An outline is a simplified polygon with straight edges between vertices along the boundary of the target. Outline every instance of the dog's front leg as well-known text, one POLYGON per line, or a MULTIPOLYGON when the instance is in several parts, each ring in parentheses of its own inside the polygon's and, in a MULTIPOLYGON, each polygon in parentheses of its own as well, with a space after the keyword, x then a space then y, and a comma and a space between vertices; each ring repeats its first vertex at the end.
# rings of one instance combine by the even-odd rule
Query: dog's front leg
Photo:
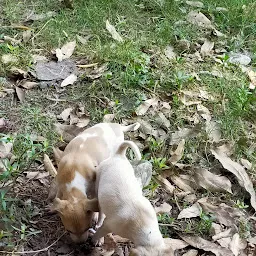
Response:
POLYGON ((100 212, 98 214, 98 218, 95 228, 96 230, 100 228, 98 227, 101 227, 103 224, 103 222, 105 218, 105 214, 100 210, 100 212))
POLYGON ((109 232, 110 234, 110 231, 106 224, 105 225, 105 221, 98 229, 94 235, 92 239, 92 240, 95 245, 96 246, 100 246, 104 244, 104 236, 106 236, 109 232))

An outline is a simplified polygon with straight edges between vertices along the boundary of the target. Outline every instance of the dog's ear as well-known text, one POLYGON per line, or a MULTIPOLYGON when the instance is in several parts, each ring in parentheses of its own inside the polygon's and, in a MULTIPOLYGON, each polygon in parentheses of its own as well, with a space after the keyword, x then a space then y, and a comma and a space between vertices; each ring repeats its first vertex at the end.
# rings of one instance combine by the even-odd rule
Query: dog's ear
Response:
POLYGON ((53 147, 55 148, 53 148, 53 153, 56 164, 58 166, 61 159, 63 155, 64 151, 62 151, 58 148, 53 147))
POLYGON ((53 202, 53 205, 51 209, 52 211, 56 211, 60 213, 61 214, 63 214, 63 210, 68 206, 68 201, 66 200, 62 200, 58 198, 55 198, 53 202))
POLYGON ((96 198, 94 199, 90 199, 86 200, 85 204, 86 208, 86 210, 88 210, 94 212, 99 212, 99 204, 97 199, 96 198))

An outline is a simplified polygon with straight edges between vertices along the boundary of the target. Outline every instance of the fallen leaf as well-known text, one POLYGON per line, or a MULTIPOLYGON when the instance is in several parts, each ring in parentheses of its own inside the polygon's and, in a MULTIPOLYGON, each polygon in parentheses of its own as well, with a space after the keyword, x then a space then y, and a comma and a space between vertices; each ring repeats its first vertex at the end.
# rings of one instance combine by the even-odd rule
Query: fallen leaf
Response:
POLYGON ((194 194, 189 194, 184 197, 184 201, 190 203, 190 204, 194 203, 197 199, 196 195, 194 194))
POLYGON ((86 127, 89 123, 90 122, 90 118, 86 117, 84 118, 80 118, 78 122, 76 124, 77 127, 82 128, 86 127))
POLYGON ((171 209, 172 211, 172 206, 165 202, 164 203, 157 207, 155 207, 155 210, 156 214, 170 213, 171 209))
POLYGON ((28 72, 24 70, 20 69, 16 67, 11 67, 10 72, 13 74, 11 75, 20 76, 22 77, 25 78, 28 76, 28 72))
POLYGON ((232 252, 229 249, 225 248, 224 248, 202 238, 197 236, 187 236, 181 235, 181 238, 190 245, 194 247, 205 251, 214 253, 217 256, 233 256, 232 252))
POLYGON ((53 17, 57 15, 57 13, 53 11, 48 11, 50 12, 40 14, 36 14, 32 11, 25 19, 25 21, 35 21, 47 19, 53 17))
POLYGON ((168 59, 172 60, 176 58, 176 53, 174 52, 174 48, 171 46, 167 46, 164 51, 165 55, 168 59))
POLYGON ((251 83, 249 87, 249 88, 253 90, 254 88, 255 90, 256 84, 256 72, 252 71, 254 70, 248 69, 247 73, 251 82, 251 83))
POLYGON ((186 4, 193 7, 203 8, 204 6, 204 4, 202 2, 198 1, 186 1, 186 4))
POLYGON ((251 170, 252 168, 252 163, 250 162, 246 159, 241 158, 240 161, 243 166, 248 170, 251 170))
POLYGON ((18 58, 17 57, 12 55, 13 54, 3 54, 1 60, 2 58, 2 63, 7 64, 11 63, 15 63, 18 62, 18 58))
POLYGON ((87 44, 88 41, 91 37, 91 35, 89 35, 85 37, 83 37, 79 35, 75 36, 77 37, 77 41, 81 43, 83 45, 87 44))
POLYGON ((216 11, 221 12, 228 12, 228 9, 223 7, 216 7, 216 11))
POLYGON ((211 120, 206 122, 206 126, 205 128, 209 138, 210 142, 219 142, 221 139, 221 130, 219 124, 216 122, 211 120))
POLYGON ((67 59, 71 57, 75 49, 76 45, 76 41, 72 41, 72 42, 67 43, 64 45, 63 45, 61 49, 56 49, 56 55, 58 59, 59 63, 60 62, 63 60, 67 59))
POLYGON ((15 87, 16 94, 20 102, 23 103, 25 100, 25 91, 22 89, 18 87, 15 87))
POLYGON ((104 115, 103 119, 103 123, 110 123, 114 120, 115 116, 115 114, 108 114, 104 115))
POLYGON ((210 55, 210 54, 214 47, 214 42, 212 42, 207 39, 203 42, 205 43, 201 46, 201 50, 200 51, 202 56, 204 57, 210 55))
POLYGON ((108 20, 106 20, 106 28, 111 35, 113 39, 119 42, 123 42, 123 40, 121 36, 119 35, 114 26, 110 24, 108 20))
POLYGON ((170 177, 171 181, 177 186, 181 189, 186 192, 194 193, 196 188, 196 185, 190 175, 174 175, 170 177))
POLYGON ((216 241, 223 247, 229 249, 229 248, 231 241, 231 237, 224 237, 226 238, 222 238, 216 241))
POLYGON ((248 56, 244 54, 238 53, 231 53, 230 52, 228 61, 233 64, 239 64, 245 66, 249 65, 251 61, 251 58, 248 56))
POLYGON ((187 19, 191 24, 196 25, 200 27, 213 29, 213 26, 211 22, 203 13, 195 11, 190 11, 187 16, 187 19))
POLYGON ((55 129, 58 135, 59 134, 65 142, 69 142, 80 133, 85 129, 78 127, 74 125, 66 125, 58 123, 55 124, 55 129))
POLYGON ((140 123, 140 127, 139 128, 143 133, 147 135, 151 135, 155 137, 158 137, 158 133, 157 130, 154 129, 150 123, 144 120, 140 119, 137 121, 140 123))
POLYGON ((143 102, 139 105, 135 111, 135 113, 139 116, 141 116, 145 114, 151 106, 154 107, 156 107, 158 105, 159 99, 157 98, 152 98, 150 99, 149 99, 143 102))
POLYGON ((61 87, 66 87, 64 86, 75 84, 73 83, 77 81, 77 76, 74 74, 69 75, 65 80, 64 78, 63 82, 62 80, 61 87))
POLYGON ((210 232, 212 236, 214 236, 222 232, 223 230, 221 225, 214 222, 213 222, 211 226, 210 232))
POLYGON ((256 245, 256 236, 248 238, 247 242, 248 240, 248 243, 256 245))
POLYGON ((214 192, 223 192, 228 191, 226 192, 232 193, 231 186, 232 188, 232 185, 229 179, 224 176, 220 176, 212 173, 209 171, 203 168, 195 168, 194 178, 196 183, 200 186, 209 191, 214 192))
POLYGON ((5 41, 9 43, 10 43, 15 46, 16 45, 20 44, 21 42, 21 40, 18 40, 9 36, 5 36, 3 37, 4 41, 5 41))
POLYGON ((180 129, 180 130, 175 132, 171 134, 171 139, 169 144, 172 145, 178 145, 181 141, 183 139, 192 138, 196 136, 199 132, 198 128, 196 127, 195 127, 191 129, 187 128, 180 129))
POLYGON ((175 188, 167 179, 162 177, 159 174, 156 178, 157 183, 159 183, 163 188, 164 189, 171 195, 172 195, 175 189, 175 188))
POLYGON ((59 116, 61 118, 65 121, 67 121, 69 119, 70 115, 71 111, 72 113, 73 108, 67 108, 66 110, 65 108, 59 116))
POLYGON ((198 255, 198 251, 194 249, 192 249, 182 255, 183 256, 197 256, 198 255))
POLYGON ((179 239, 165 238, 164 237, 164 241, 166 245, 170 246, 173 250, 174 251, 186 248, 189 244, 188 243, 184 241, 179 239))
POLYGON ((230 228, 213 236, 212 237, 213 241, 216 241, 222 238, 224 238, 229 237, 233 235, 233 230, 234 229, 230 228))
POLYGON ((26 178, 31 179, 39 180, 49 176, 49 173, 47 172, 33 171, 35 172, 23 172, 26 174, 26 178))
POLYGON ((96 68, 93 70, 88 74, 87 73, 87 77, 93 80, 101 77, 105 72, 106 71, 108 70, 108 64, 106 64, 108 63, 104 64, 98 68, 96 68))
POLYGON ((197 109, 199 113, 206 121, 210 121, 211 119, 211 115, 209 109, 204 106, 200 104, 198 104, 197 107, 197 109))
POLYGON ((230 245, 230 250, 233 252, 234 256, 242 256, 242 252, 247 246, 247 242, 244 240, 240 238, 238 233, 237 233, 233 235, 230 245))
POLYGON ((165 116, 162 112, 158 112, 156 117, 156 121, 155 119, 156 123, 158 123, 162 128, 162 126, 168 129, 171 125, 170 122, 165 116))
POLYGON ((13 144, 9 142, 0 141, 0 159, 3 158, 7 158, 11 151, 13 146, 13 144))
POLYGON ((30 89, 34 88, 38 86, 38 83, 36 82, 25 81, 25 82, 21 84, 22 87, 26 89, 30 89))
POLYGON ((172 163, 172 164, 176 164, 179 160, 181 160, 183 156, 185 143, 185 139, 182 139, 178 145, 175 151, 171 153, 171 157, 168 161, 172 163))
POLYGON ((198 203, 196 203, 191 206, 182 210, 179 214, 177 218, 177 219, 188 218, 193 218, 197 217, 201 215, 201 208, 198 203))
POLYGON ((48 62, 48 59, 44 56, 39 55, 35 54, 36 55, 32 55, 33 63, 42 62, 48 62))
POLYGON ((57 174, 57 172, 55 168, 52 163, 52 162, 47 154, 44 154, 44 158, 43 161, 45 169, 52 177, 55 177, 57 174))
POLYGON ((32 31, 30 30, 25 30, 22 35, 23 37, 23 42, 27 43, 30 39, 32 34, 32 31))
POLYGON ((221 224, 223 224, 228 227, 234 225, 236 219, 243 216, 243 214, 239 209, 235 208, 233 208, 223 203, 222 203, 218 206, 213 205, 207 202, 206 198, 201 198, 203 199, 198 200, 198 202, 202 208, 204 212, 209 213, 211 213, 215 215, 217 221, 221 224))
POLYGON ((254 188, 252 182, 249 177, 245 169, 238 163, 233 161, 227 156, 225 152, 221 151, 220 148, 216 148, 215 150, 212 149, 211 151, 217 160, 218 159, 224 168, 234 174, 237 178, 240 185, 241 186, 245 188, 247 192, 251 195, 251 204, 255 211, 256 209, 256 196, 254 188))

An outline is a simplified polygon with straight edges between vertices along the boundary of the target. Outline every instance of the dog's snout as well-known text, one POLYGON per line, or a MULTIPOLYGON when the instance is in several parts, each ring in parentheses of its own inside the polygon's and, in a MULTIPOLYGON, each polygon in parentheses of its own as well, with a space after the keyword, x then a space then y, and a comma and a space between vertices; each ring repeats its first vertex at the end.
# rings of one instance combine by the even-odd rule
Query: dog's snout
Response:
POLYGON ((78 243, 83 243, 87 241, 89 235, 89 231, 85 231, 81 236, 81 234, 77 235, 77 234, 70 233, 70 236, 73 242, 78 243))

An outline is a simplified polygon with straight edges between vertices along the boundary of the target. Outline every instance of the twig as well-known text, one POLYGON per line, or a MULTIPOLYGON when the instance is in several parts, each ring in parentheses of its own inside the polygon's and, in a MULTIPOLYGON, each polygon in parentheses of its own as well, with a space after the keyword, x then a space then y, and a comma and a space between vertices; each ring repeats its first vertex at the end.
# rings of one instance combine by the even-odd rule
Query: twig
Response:
POLYGON ((66 230, 60 237, 51 244, 48 246, 44 248, 39 250, 33 251, 13 252, 4 251, 0 251, 0 253, 11 254, 24 254, 37 253, 46 251, 58 242, 66 233, 66 230))
POLYGON ((164 101, 162 97, 157 93, 156 94, 155 89, 154 87, 154 91, 142 85, 139 86, 141 87, 145 90, 151 93, 156 96, 161 100, 164 101))
POLYGON ((47 25, 50 21, 55 20, 53 19, 49 19, 42 27, 31 39, 32 41, 36 38, 34 37, 37 37, 41 32, 47 25))

